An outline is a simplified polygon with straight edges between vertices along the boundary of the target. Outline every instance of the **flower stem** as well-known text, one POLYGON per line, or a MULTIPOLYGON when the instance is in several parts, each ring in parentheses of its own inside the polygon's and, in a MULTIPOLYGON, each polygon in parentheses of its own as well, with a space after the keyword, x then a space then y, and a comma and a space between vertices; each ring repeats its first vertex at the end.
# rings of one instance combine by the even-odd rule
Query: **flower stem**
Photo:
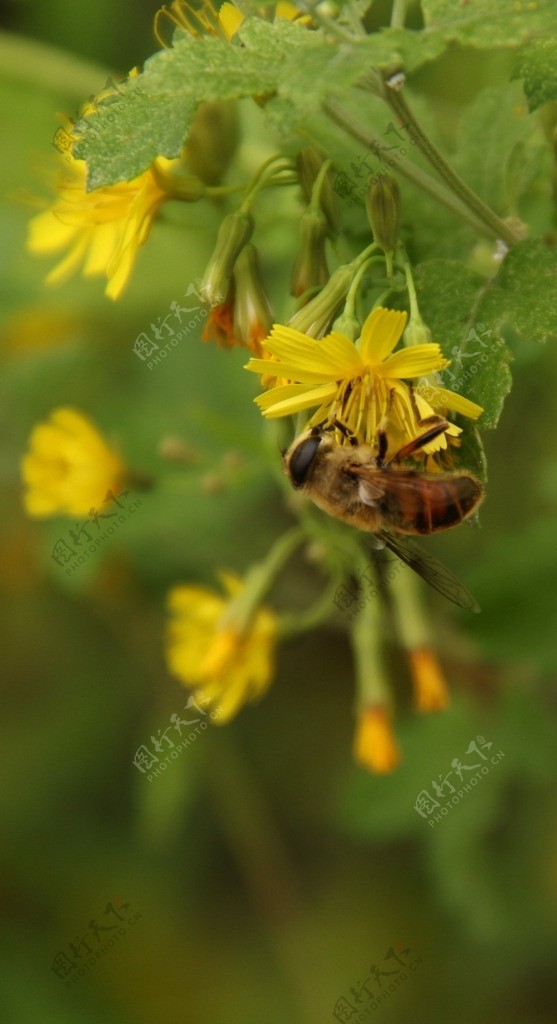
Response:
POLYGON ((318 599, 307 609, 301 612, 283 615, 279 618, 278 633, 281 640, 290 639, 317 627, 327 620, 334 611, 333 598, 339 584, 340 577, 336 576, 325 589, 318 599))
POLYGON ((388 86, 382 81, 381 96, 402 124, 406 125, 409 135, 448 187, 479 219, 483 220, 495 236, 511 247, 520 241, 520 237, 486 204, 473 192, 453 169, 423 130, 401 92, 388 86))
MULTIPOLYGON (((396 168, 391 169, 408 180, 471 226, 476 231, 491 238, 502 238, 500 231, 495 229, 478 216, 454 194, 403 156, 396 158, 396 168)), ((371 149, 378 159, 382 159, 382 142, 373 132, 360 122, 334 98, 328 98, 323 105, 323 109, 330 119, 363 145, 371 149)), ((506 234, 510 231, 503 225, 506 234)), ((513 244, 518 240, 513 236, 513 244)))
MULTIPOLYGON (((351 636, 355 665, 358 701, 363 706, 378 706, 389 707, 391 702, 390 689, 383 662, 382 641, 382 609, 379 595, 369 594, 362 609, 358 610, 353 622, 351 636)), ((361 577, 372 568, 368 554, 361 562, 363 569, 359 576, 361 577)), ((377 572, 373 573, 377 583, 377 572)))
POLYGON ((393 0, 393 3, 391 15, 391 28, 404 28, 407 4, 407 0, 393 0))

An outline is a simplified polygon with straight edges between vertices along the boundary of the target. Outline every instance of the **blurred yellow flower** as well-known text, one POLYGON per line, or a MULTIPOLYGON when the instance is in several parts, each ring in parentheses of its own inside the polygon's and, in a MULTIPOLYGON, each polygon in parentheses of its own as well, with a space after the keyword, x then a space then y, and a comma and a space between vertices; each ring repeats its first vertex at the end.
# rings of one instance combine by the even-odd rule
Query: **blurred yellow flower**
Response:
POLYGON ((129 281, 140 246, 146 242, 154 219, 162 203, 173 196, 165 180, 170 178, 172 169, 182 161, 160 157, 145 171, 134 179, 86 191, 86 163, 67 155, 57 181, 58 197, 51 207, 33 218, 29 224, 28 247, 34 255, 47 255, 66 251, 66 255, 47 276, 46 282, 53 285, 61 283, 81 268, 84 277, 105 276, 109 279, 104 294, 113 299, 118 298, 129 281))
MULTIPOLYGON (((161 30, 164 17, 175 27, 184 29, 197 39, 205 35, 216 36, 230 41, 245 20, 245 16, 240 7, 228 0, 219 6, 214 0, 204 0, 199 7, 187 0, 172 0, 169 6, 164 6, 156 13, 154 21, 154 34, 161 47, 168 47, 161 30)), ((275 6, 275 16, 280 19, 299 22, 306 25, 311 24, 311 17, 300 12, 298 8, 288 0, 280 0, 275 6)), ((268 9, 267 5, 261 5, 260 12, 265 14, 268 9)))
POLYGON ((390 713, 385 707, 378 705, 363 707, 360 711, 354 741, 354 757, 356 761, 373 772, 379 774, 389 773, 395 769, 400 762, 401 754, 392 730, 390 713))
POLYGON ((168 606, 172 616, 167 633, 167 662, 169 671, 187 686, 200 690, 213 706, 221 705, 214 721, 221 724, 232 718, 243 704, 261 697, 268 687, 272 678, 277 631, 277 622, 275 614, 264 606, 259 607, 241 628, 239 621, 241 615, 235 617, 235 606, 241 602, 245 582, 230 574, 222 572, 221 577, 227 594, 223 595, 204 587, 195 585, 181 585, 173 588, 168 595, 168 606))
POLYGON ((27 514, 33 517, 46 517, 55 515, 76 516, 89 514, 93 508, 105 499, 107 492, 119 490, 124 480, 125 466, 119 455, 108 446, 92 422, 76 409, 61 407, 53 411, 48 422, 38 424, 32 431, 27 454, 22 459, 22 475, 25 486, 24 503, 27 514))
MULTIPOLYGON (((435 414, 427 398, 448 409, 453 409, 474 419, 482 413, 481 407, 449 391, 431 386, 413 394, 405 381, 437 372, 448 365, 437 343, 413 345, 394 351, 405 327, 407 316, 405 312, 378 307, 368 316, 362 328, 361 337, 357 343, 335 331, 318 341, 289 326, 276 325, 263 344, 265 351, 275 358, 251 359, 246 369, 262 374, 289 379, 289 383, 273 388, 255 399, 265 417, 276 418, 318 406, 307 427, 336 419, 362 442, 373 445, 380 425, 386 415, 389 422, 389 432, 396 436, 400 446, 424 432, 419 422, 435 414)), ((447 437, 457 437, 462 429, 450 423, 446 430, 423 447, 424 453, 429 454, 447 448, 447 437)))
POLYGON ((428 646, 407 651, 413 683, 415 703, 418 711, 431 712, 445 709, 449 703, 449 695, 445 679, 438 661, 433 651, 428 646))

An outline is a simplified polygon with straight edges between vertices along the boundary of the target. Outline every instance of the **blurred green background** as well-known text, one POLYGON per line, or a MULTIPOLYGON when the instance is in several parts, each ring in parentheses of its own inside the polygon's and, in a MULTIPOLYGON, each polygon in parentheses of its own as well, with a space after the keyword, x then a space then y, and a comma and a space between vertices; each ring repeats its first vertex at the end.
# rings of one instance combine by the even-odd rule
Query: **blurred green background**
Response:
MULTIPOLYGON (((183 708, 186 693, 164 668, 163 645, 165 591, 178 581, 212 582, 220 565, 240 571, 263 554, 290 518, 272 475, 278 456, 251 401, 258 383, 242 370, 245 352, 221 353, 191 335, 151 370, 132 353, 133 342, 202 271, 218 224, 217 216, 169 203, 141 254, 131 284, 117 305, 104 298, 100 281, 75 280, 53 292, 41 283, 50 262, 33 259, 24 251, 29 197, 43 193, 57 111, 71 112, 113 72, 124 73, 154 50, 150 26, 157 4, 101 0, 89 5, 32 1, 1 5, 2 230, 0 289, 2 316, 1 434, 3 685, 1 815, 3 824, 0 1016, 11 1024, 194 1022, 198 1024, 326 1024, 341 996, 351 1000, 390 947, 407 948, 419 966, 372 1014, 383 1021, 549 1024, 555 1020, 557 931, 556 641, 557 591, 555 392, 557 388, 557 354, 522 343, 515 345, 514 386, 497 433, 486 438, 491 477, 479 529, 465 527, 429 546, 467 581, 483 608, 473 619, 427 593, 438 648, 454 697, 448 712, 430 717, 403 711, 395 723, 405 758, 393 776, 374 778, 352 764, 353 678, 349 646, 340 624, 281 648, 277 678, 263 702, 245 708, 228 728, 205 731, 162 776, 149 781, 132 764, 133 753, 183 708), (49 556, 68 521, 29 522, 22 513, 18 463, 33 424, 62 403, 82 409, 118 444, 128 462, 160 480, 125 527, 70 578, 49 556), (416 813, 413 802, 481 734, 505 755, 435 829, 416 813), (51 970, 55 955, 92 932, 90 922, 115 924, 105 908, 120 901, 129 904, 123 936, 70 990, 51 970), (186 471, 163 460, 160 443, 173 436, 190 444, 195 455, 186 471)), ((309 567, 294 557, 279 596, 285 608, 304 607, 320 583, 309 567)), ((451 97, 444 67, 422 77, 426 93, 443 83, 445 105, 451 97)), ((453 73, 454 108, 468 78, 464 59, 453 73)), ((268 207, 268 229, 279 238, 290 226, 268 207)))

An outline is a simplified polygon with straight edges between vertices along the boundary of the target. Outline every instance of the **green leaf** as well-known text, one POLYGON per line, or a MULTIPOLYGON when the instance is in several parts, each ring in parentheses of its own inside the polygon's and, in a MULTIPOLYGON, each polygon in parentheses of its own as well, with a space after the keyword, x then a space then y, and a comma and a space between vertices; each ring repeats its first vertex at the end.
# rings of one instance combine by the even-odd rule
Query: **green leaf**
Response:
MULTIPOLYGON (((421 314, 433 333, 433 339, 441 344, 445 356, 451 359, 451 365, 442 375, 444 386, 469 398, 485 409, 477 425, 483 430, 493 428, 497 423, 505 398, 511 387, 511 375, 508 367, 509 355, 493 312, 491 318, 479 303, 486 285, 482 277, 456 261, 435 260, 420 264, 415 275, 421 314)), ((467 426, 465 436, 467 465, 483 476, 484 464, 483 452, 476 432, 467 426)), ((464 426, 465 417, 459 417, 459 425, 464 426)))
POLYGON ((128 81, 121 95, 99 104, 98 112, 80 120, 75 128, 80 140, 74 148, 74 155, 89 162, 88 188, 92 189, 122 180, 130 180, 148 167, 157 156, 177 157, 186 138, 196 109, 200 102, 272 93, 284 77, 288 77, 288 65, 304 60, 313 47, 331 49, 319 32, 310 33, 302 26, 285 22, 274 25, 257 18, 247 20, 241 31, 242 46, 212 37, 195 38, 183 32, 176 32, 172 48, 156 54, 147 61, 142 74, 128 81))
POLYGON ((543 342, 557 339, 557 251, 540 239, 524 241, 512 249, 506 256, 497 275, 491 281, 485 291, 477 310, 479 319, 488 321, 498 334, 506 325, 530 341, 543 342))
POLYGON ((557 38, 555 36, 545 39, 537 39, 531 42, 519 55, 512 70, 511 79, 523 79, 524 92, 528 100, 529 110, 533 111, 546 102, 557 99, 557 38))
POLYGON ((495 88, 483 89, 466 110, 459 123, 457 139, 457 151, 453 160, 454 167, 469 187, 500 215, 505 216, 509 214, 509 191, 507 187, 507 166, 515 146, 528 140, 537 127, 536 123, 527 115, 519 88, 505 84, 495 88))
POLYGON ((515 47, 541 33, 546 33, 557 26, 557 8, 552 0, 539 0, 534 4, 508 2, 502 5, 501 0, 470 0, 466 3, 457 3, 453 0, 422 0, 421 7, 426 27, 430 30, 441 32, 446 42, 455 42, 483 49, 491 49, 495 47, 515 47))

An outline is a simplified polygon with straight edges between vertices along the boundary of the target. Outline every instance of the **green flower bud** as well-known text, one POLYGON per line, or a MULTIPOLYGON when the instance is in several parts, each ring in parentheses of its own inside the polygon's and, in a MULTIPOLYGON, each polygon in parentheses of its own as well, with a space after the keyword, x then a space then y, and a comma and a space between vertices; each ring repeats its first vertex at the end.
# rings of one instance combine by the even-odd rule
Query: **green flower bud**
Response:
POLYGON ((234 336, 240 344, 244 345, 257 355, 261 355, 261 343, 270 333, 273 320, 270 304, 263 285, 257 252, 253 244, 247 244, 238 257, 234 270, 235 292, 234 317, 234 336))
POLYGON ((420 317, 411 317, 404 331, 404 344, 409 345, 430 343, 432 339, 431 331, 420 317))
MULTIPOLYGON (((314 185, 325 159, 324 155, 317 149, 313 147, 307 147, 299 152, 296 159, 298 177, 303 196, 307 205, 312 202, 314 185)), ((319 205, 327 220, 329 234, 338 234, 338 228, 336 210, 336 202, 330 174, 327 172, 321 185, 319 197, 319 205)))
POLYGON ((236 260, 253 233, 254 223, 253 217, 248 213, 236 212, 228 215, 223 220, 219 229, 216 246, 205 272, 199 290, 211 305, 217 305, 224 302, 229 290, 236 260))
POLYGON ((369 187, 366 197, 366 211, 373 233, 374 239, 385 252, 393 252, 396 248, 398 240, 400 216, 400 191, 397 181, 393 178, 385 174, 369 187))
POLYGON ((329 331, 332 322, 341 305, 345 300, 356 271, 353 263, 343 265, 334 272, 320 293, 311 300, 289 320, 289 326, 313 338, 323 337, 329 331))
POLYGON ((330 278, 325 251, 325 245, 328 232, 326 219, 320 210, 316 211, 310 206, 303 215, 301 223, 301 235, 300 248, 292 274, 291 287, 291 294, 297 297, 301 296, 310 289, 323 286, 330 278))

